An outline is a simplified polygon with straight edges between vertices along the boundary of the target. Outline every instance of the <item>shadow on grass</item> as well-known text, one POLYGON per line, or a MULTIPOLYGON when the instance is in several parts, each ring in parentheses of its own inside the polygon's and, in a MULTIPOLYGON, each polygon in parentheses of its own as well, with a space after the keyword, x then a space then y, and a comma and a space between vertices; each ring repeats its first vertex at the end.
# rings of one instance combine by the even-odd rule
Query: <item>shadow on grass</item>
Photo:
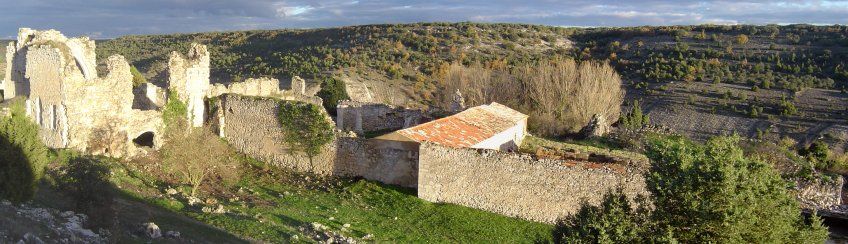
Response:
MULTIPOLYGON (((216 227, 198 221, 161 205, 173 200, 156 201, 158 199, 146 199, 118 187, 111 182, 107 182, 102 186, 104 191, 112 192, 113 202, 109 207, 117 221, 112 229, 110 241, 118 243, 130 243, 147 242, 152 241, 140 233, 140 225, 149 222, 153 222, 160 227, 163 235, 168 231, 180 231, 180 238, 158 238, 154 240, 158 243, 180 243, 189 242, 212 243, 248 243, 250 242, 216 227)), ((52 169, 43 182, 34 200, 36 204, 65 211, 70 210, 77 212, 81 212, 74 196, 66 190, 67 186, 79 182, 62 182, 67 178, 52 169)), ((147 186, 150 182, 144 181, 147 186)), ((110 164, 114 166, 120 164, 110 164)), ((105 211, 101 209, 97 211, 105 211)))

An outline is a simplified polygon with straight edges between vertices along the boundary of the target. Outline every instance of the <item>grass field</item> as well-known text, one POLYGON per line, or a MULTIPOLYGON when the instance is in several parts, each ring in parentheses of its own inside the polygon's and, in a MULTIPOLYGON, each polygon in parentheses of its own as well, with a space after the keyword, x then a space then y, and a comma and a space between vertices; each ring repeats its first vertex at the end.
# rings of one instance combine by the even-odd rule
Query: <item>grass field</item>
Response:
POLYGON ((371 181, 358 179, 318 179, 314 176, 297 174, 266 166, 260 162, 248 160, 250 165, 239 182, 230 187, 234 189, 229 199, 217 199, 229 212, 225 214, 203 213, 198 206, 189 206, 180 197, 170 198, 161 193, 165 186, 128 167, 121 169, 120 163, 116 163, 117 170, 113 170, 113 181, 129 194, 144 199, 153 204, 223 229, 236 235, 262 241, 276 242, 307 241, 297 228, 313 223, 320 223, 343 235, 360 239, 370 234, 369 241, 384 242, 473 242, 526 243, 549 239, 552 226, 508 217, 452 204, 431 203, 417 198, 414 190, 386 185, 371 181))

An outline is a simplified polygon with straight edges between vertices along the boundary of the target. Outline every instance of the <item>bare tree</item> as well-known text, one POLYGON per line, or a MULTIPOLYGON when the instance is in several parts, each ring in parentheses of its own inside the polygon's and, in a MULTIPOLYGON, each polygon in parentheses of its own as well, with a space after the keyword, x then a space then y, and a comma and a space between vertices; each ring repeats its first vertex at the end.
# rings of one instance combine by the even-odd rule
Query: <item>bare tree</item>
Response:
POLYGON ((606 121, 615 122, 619 117, 621 104, 624 95, 620 77, 610 65, 605 63, 589 62, 578 63, 569 58, 556 57, 551 59, 508 69, 501 65, 491 65, 487 67, 480 64, 474 64, 467 67, 457 63, 452 64, 448 67, 443 79, 444 86, 441 103, 447 105, 455 90, 460 90, 465 97, 467 105, 473 106, 495 102, 502 103, 531 115, 530 124, 532 130, 536 133, 547 136, 552 136, 577 132, 590 121, 593 115, 598 114, 604 116, 606 121))
POLYGON ((165 170, 172 173, 184 183, 191 187, 191 196, 195 196, 201 185, 208 181, 211 176, 219 176, 223 178, 230 178, 237 177, 238 171, 238 165, 233 153, 227 144, 219 139, 208 127, 197 128, 190 130, 182 130, 183 127, 171 127, 165 134, 165 143, 161 149, 163 156, 163 166, 165 170))

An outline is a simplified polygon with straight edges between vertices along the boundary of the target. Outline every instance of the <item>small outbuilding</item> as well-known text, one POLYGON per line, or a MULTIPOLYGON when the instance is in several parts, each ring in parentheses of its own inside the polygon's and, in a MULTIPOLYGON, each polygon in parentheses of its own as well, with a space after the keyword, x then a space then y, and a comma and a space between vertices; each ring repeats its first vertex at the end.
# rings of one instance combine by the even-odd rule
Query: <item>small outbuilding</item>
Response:
POLYGON ((518 149, 527 133, 527 122, 528 116, 501 104, 493 103, 470 108, 457 114, 408 128, 400 130, 378 137, 377 139, 418 142, 428 142, 455 148, 467 148, 488 149, 509 151, 518 149))

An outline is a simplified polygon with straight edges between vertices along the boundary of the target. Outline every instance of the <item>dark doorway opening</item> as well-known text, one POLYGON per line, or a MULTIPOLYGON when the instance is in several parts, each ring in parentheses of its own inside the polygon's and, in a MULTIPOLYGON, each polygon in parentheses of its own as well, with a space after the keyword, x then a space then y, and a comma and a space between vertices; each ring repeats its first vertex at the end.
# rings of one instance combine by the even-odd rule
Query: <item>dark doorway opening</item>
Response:
POLYGON ((150 148, 154 147, 154 133, 152 132, 145 132, 140 135, 131 141, 138 146, 145 147, 150 147, 150 148))

